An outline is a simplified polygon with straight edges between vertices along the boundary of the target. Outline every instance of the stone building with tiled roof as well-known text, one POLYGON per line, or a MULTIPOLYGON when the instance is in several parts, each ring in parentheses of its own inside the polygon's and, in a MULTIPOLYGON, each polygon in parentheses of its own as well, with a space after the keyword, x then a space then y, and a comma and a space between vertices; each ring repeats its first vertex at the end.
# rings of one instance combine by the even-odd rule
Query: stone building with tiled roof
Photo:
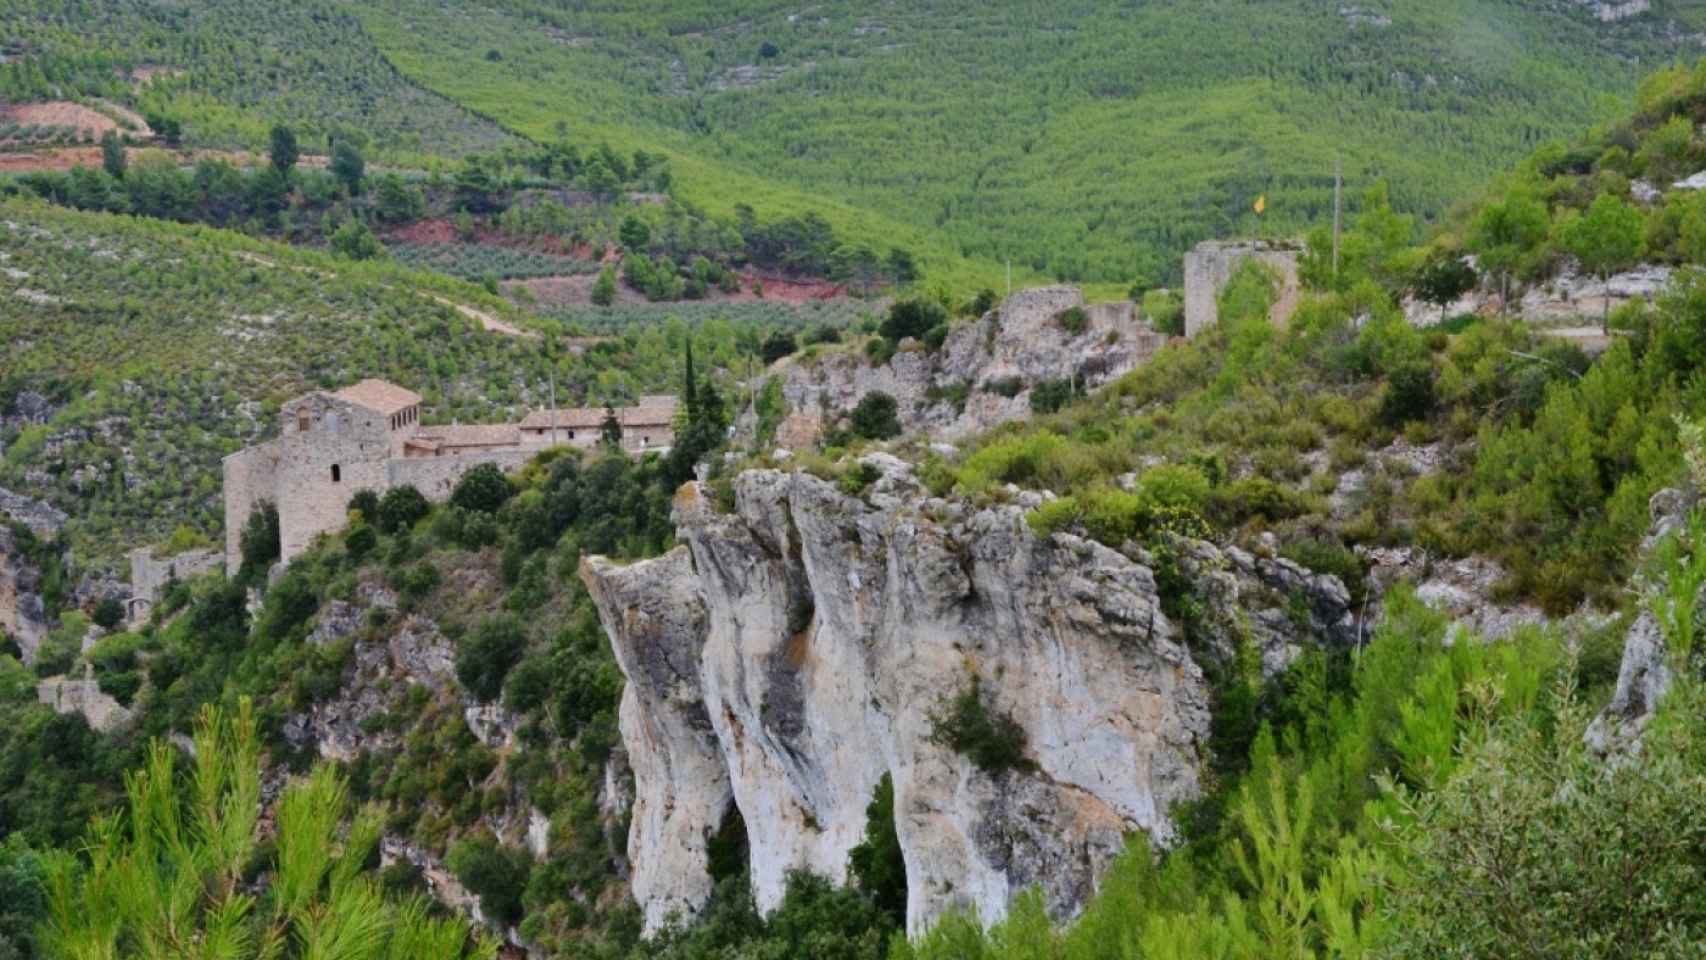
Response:
MULTIPOLYGON (((411 484, 430 500, 445 500, 462 474, 477 463, 494 463, 505 469, 517 468, 546 446, 592 447, 600 441, 608 408, 534 410, 518 424, 420 425, 420 395, 384 380, 367 379, 337 391, 314 391, 282 405, 280 436, 226 457, 223 463, 227 569, 234 571, 241 562, 240 533, 252 511, 266 502, 278 508, 282 559, 288 561, 303 552, 317 536, 346 526, 350 497, 363 488, 378 492, 411 484)), ((639 405, 614 409, 623 434, 622 447, 631 452, 667 451, 673 440, 675 397, 647 396, 639 405)))

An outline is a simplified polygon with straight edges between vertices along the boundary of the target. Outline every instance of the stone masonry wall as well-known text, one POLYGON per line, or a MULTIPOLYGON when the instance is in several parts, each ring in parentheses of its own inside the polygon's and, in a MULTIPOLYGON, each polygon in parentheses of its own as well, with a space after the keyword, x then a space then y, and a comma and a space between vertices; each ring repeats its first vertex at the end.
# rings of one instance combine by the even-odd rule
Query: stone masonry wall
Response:
POLYGON ((262 501, 276 501, 279 442, 275 440, 257 446, 244 449, 225 457, 223 461, 223 491, 225 526, 225 560, 227 570, 234 574, 241 564, 240 543, 242 528, 253 509, 262 501))
POLYGON ((437 457, 394 459, 385 462, 385 482, 374 489, 380 490, 411 483, 430 501, 440 502, 448 499, 456 483, 465 472, 480 463, 493 463, 506 471, 518 469, 539 453, 542 448, 528 448, 492 450, 437 457))
POLYGON ((1244 260, 1255 259, 1278 271, 1281 283, 1280 295, 1270 313, 1270 318, 1277 326, 1286 323, 1296 308, 1300 289, 1297 268, 1298 250, 1278 246, 1262 241, 1209 241, 1197 245, 1184 257, 1184 304, 1186 337, 1194 337, 1202 330, 1218 321, 1217 298, 1244 260))
POLYGON ((134 550, 129 553, 132 597, 157 602, 163 594, 167 584, 174 579, 182 580, 216 568, 222 559, 221 554, 213 550, 191 550, 168 557, 155 557, 152 548, 145 547, 134 550))
POLYGON ((303 552, 317 535, 340 529, 347 523, 349 500, 358 489, 385 489, 385 461, 390 457, 393 445, 390 426, 385 416, 325 395, 318 395, 292 406, 299 410, 307 401, 317 406, 315 422, 307 432, 294 431, 287 417, 285 434, 277 441, 282 448, 277 476, 276 499, 280 510, 281 557, 287 561, 303 552))

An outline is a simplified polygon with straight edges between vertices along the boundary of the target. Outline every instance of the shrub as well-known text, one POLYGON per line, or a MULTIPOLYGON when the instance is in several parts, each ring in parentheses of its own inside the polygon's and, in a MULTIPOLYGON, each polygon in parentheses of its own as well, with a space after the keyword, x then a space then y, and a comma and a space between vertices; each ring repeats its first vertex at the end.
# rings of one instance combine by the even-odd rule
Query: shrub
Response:
POLYGON ((993 393, 1010 399, 1018 395, 1025 387, 1025 382, 1022 377, 1016 376, 1007 377, 988 380, 983 383, 981 389, 985 392, 993 393))
POLYGON ((804 341, 808 344, 828 344, 841 342, 842 336, 841 331, 835 327, 827 324, 820 324, 810 329, 804 341))
POLYGON ((1328 574, 1338 577, 1346 586, 1355 602, 1360 602, 1363 596, 1366 562, 1354 552, 1337 543, 1319 539, 1305 539, 1284 544, 1280 551, 1281 555, 1317 573, 1328 574))
POLYGON ((1270 523, 1292 518, 1305 512, 1307 507, 1299 494, 1264 477, 1251 476, 1227 484, 1214 490, 1209 499, 1208 512, 1217 524, 1226 527, 1234 527, 1259 516, 1270 523))
POLYGON ((380 497, 376 492, 370 489, 363 489, 356 492, 349 501, 348 509, 352 512, 359 513, 368 523, 379 523, 380 497))
POLYGON ((872 483, 881 478, 882 472, 879 468, 871 464, 861 462, 856 464, 842 475, 838 482, 839 489, 844 493, 850 496, 860 496, 872 483))
POLYGON ((410 529, 431 510, 424 496, 412 485, 405 484, 388 490, 380 500, 377 509, 377 524, 382 533, 391 534, 410 529))
POLYGON ((410 568, 400 576, 397 586, 407 601, 418 602, 426 598, 438 587, 442 579, 440 572, 430 561, 423 559, 410 568))
POLYGON ((1425 419, 1432 411, 1435 402, 1434 383, 1434 369, 1431 363, 1419 361, 1403 364, 1391 372, 1381 406, 1381 419, 1390 426, 1399 426, 1410 421, 1425 419))
POLYGON ((937 302, 921 298, 911 298, 894 303, 879 328, 879 334, 893 345, 908 337, 922 339, 927 332, 938 325, 946 325, 949 318, 946 310, 937 302))
POLYGON ((382 259, 387 256, 386 250, 369 228, 363 223, 352 219, 344 223, 331 237, 330 244, 332 250, 342 256, 352 260, 367 260, 382 259))
POLYGON ((1033 387, 1029 399, 1030 408, 1035 412, 1044 415, 1055 412, 1083 394, 1074 377, 1041 381, 1033 387))
POLYGON ((864 352, 872 367, 879 367, 889 362, 896 351, 896 342, 878 337, 867 340, 864 347, 864 352))
POLYGON ((1011 769, 1029 769, 1030 763, 1025 757, 1026 737, 1023 729, 1009 713, 992 710, 982 697, 979 678, 973 675, 969 684, 957 693, 947 698, 930 717, 932 725, 931 741, 965 755, 980 769, 992 774, 1011 769))
POLYGON ((351 526, 344 535, 344 548, 352 560, 359 562, 370 554, 378 544, 378 538, 374 528, 365 523, 358 523, 351 526))
POLYGON ((526 645, 526 633, 520 621, 507 613, 486 617, 461 645, 454 661, 458 678, 469 692, 482 702, 489 702, 498 698, 507 674, 520 660, 526 645))
POLYGON ((111 630, 119 625, 123 621, 125 612, 124 604, 115 597, 108 596, 101 599, 96 605, 91 616, 93 623, 105 630, 111 630))
POLYGON ((1161 333, 1173 336, 1184 336, 1184 316, 1182 299, 1178 295, 1166 290, 1152 290, 1144 294, 1142 304, 1142 312, 1149 320, 1154 329, 1161 333))
POLYGON ((450 500, 451 505, 471 511, 495 514, 511 496, 513 489, 509 481, 495 464, 483 463, 475 466, 462 476, 454 488, 450 500))
POLYGON ((773 332, 766 338, 761 347, 761 355, 764 362, 767 366, 796 352, 799 348, 794 335, 782 330, 778 330, 773 332))
POLYGON ((293 564, 289 572, 268 589, 256 623, 256 632, 262 636, 276 640, 283 639, 302 626, 319 609, 319 595, 306 575, 293 564))
POLYGON ((1391 957, 1506 956, 1625 958, 1692 955, 1706 933, 1706 902, 1699 897, 1702 844, 1706 844, 1706 807, 1698 802, 1706 781, 1698 764, 1706 722, 1706 699, 1695 680, 1685 680, 1673 691, 1639 751, 1623 755, 1611 768, 1586 750, 1582 736, 1589 713, 1568 688, 1556 695, 1547 730, 1524 718, 1506 719, 1481 742, 1466 745, 1458 774, 1439 789, 1414 800, 1397 832, 1405 867, 1390 894, 1391 957))
POLYGON ((447 865, 461 883, 472 893, 479 897, 483 913, 506 927, 519 923, 523 914, 522 896, 532 869, 532 858, 526 850, 501 845, 487 833, 458 840, 452 847, 446 859, 447 865))
POLYGON ((1073 336, 1081 335, 1088 329, 1089 321, 1088 315, 1082 307, 1074 306, 1055 314, 1055 321, 1064 331, 1073 336))
POLYGON ((1045 431, 1006 438, 986 445, 967 458, 957 472, 959 483, 967 493, 974 494, 985 490, 993 484, 1011 483, 1023 486, 1042 486, 1059 492, 1069 490, 1092 481, 1101 475, 1101 470, 1091 451, 1053 432, 1045 431))
POLYGON ((240 535, 241 566, 237 578, 247 583, 264 576, 271 564, 279 558, 281 547, 278 512, 271 502, 261 502, 252 509, 240 535))
POLYGON ((850 415, 850 428, 855 435, 868 440, 880 440, 898 436, 902 431, 897 415, 898 408, 894 397, 883 391, 871 391, 863 396, 850 415))

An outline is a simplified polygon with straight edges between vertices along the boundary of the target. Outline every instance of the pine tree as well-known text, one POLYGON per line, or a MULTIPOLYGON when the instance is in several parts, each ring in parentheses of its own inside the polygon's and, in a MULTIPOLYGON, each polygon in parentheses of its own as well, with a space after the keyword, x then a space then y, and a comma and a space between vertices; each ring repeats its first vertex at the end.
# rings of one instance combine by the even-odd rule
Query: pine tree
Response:
POLYGON ((246 881, 247 870, 260 849, 259 819, 262 808, 259 746, 252 703, 244 697, 233 715, 205 706, 196 725, 192 769, 180 778, 177 747, 158 740, 150 749, 146 765, 128 777, 129 811, 95 820, 88 834, 86 863, 76 853, 56 852, 47 861, 49 920, 41 930, 46 955, 82 960, 128 957, 199 957, 235 960, 285 956, 292 943, 301 945, 291 956, 383 960, 406 957, 495 958, 497 943, 482 937, 469 948, 467 924, 456 918, 432 918, 424 901, 388 902, 367 868, 384 827, 378 808, 363 809, 346 822, 350 788, 335 766, 321 765, 286 787, 277 802, 275 851, 269 855, 268 890, 257 896, 246 881))

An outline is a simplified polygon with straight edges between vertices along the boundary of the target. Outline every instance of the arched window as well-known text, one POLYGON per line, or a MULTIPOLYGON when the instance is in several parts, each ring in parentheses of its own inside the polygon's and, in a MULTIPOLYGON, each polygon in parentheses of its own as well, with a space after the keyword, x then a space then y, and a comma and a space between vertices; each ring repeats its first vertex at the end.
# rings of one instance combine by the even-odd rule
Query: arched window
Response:
POLYGON ((333 483, 341 483, 341 469, 340 465, 334 464, 331 467, 331 479, 333 483))
POLYGON ((304 433, 309 431, 311 426, 311 416, 308 408, 301 408, 297 414, 297 424, 298 432, 304 433))

